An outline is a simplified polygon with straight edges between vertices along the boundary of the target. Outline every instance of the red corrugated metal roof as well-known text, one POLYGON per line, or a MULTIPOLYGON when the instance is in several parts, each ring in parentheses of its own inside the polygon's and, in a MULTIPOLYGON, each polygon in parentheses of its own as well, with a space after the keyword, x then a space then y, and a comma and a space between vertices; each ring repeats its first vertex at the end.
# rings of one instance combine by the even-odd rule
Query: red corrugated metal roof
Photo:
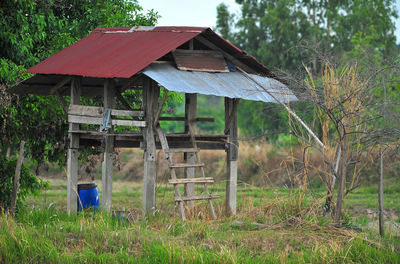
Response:
POLYGON ((132 28, 101 28, 94 30, 91 34, 43 61, 28 70, 29 73, 44 74, 52 74, 75 75, 90 77, 113 78, 129 78, 153 62, 201 33, 207 29, 202 27, 158 27, 152 28, 140 27, 128 32, 132 28))

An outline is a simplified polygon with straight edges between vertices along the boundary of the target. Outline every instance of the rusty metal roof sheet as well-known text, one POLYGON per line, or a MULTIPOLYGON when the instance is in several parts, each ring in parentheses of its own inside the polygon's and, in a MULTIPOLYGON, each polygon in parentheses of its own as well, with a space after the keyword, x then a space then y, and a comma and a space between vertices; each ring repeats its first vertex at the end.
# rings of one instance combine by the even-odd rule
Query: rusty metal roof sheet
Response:
POLYGON ((27 72, 39 74, 52 74, 75 75, 90 77, 113 78, 129 78, 153 62, 206 30, 208 28, 196 27, 136 27, 132 28, 102 28, 94 30, 91 34, 34 66, 27 72))
MULTIPOLYGON (((237 71, 225 73, 214 73, 195 71, 182 71, 167 63, 154 63, 146 68, 143 73, 159 83, 167 89, 172 91, 188 93, 196 93, 210 95, 222 96, 232 98, 240 98, 248 100, 268 102, 276 102, 271 96, 243 74, 237 71)), ((296 96, 282 83, 272 78, 250 74, 253 77, 280 100, 284 102, 297 101, 296 96)))
POLYGON ((178 69, 183 70, 205 71, 210 72, 229 72, 227 64, 222 53, 218 51, 210 50, 189 50, 177 49, 172 52, 178 69))
POLYGON ((31 73, 40 74, 75 75, 88 77, 111 78, 129 78, 140 71, 153 62, 179 47, 188 41, 200 35, 208 40, 225 52, 231 55, 241 62, 247 65, 257 73, 265 75, 272 78, 279 79, 276 75, 263 65, 256 61, 254 57, 230 43, 208 28, 204 27, 142 27, 130 28, 126 27, 100 28, 93 30, 91 34, 34 66, 27 71, 31 73))

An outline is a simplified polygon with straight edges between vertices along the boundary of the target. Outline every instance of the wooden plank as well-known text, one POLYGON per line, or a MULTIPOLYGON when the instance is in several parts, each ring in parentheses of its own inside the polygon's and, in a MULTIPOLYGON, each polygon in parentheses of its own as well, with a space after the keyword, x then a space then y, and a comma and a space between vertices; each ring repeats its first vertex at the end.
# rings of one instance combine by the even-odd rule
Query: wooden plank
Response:
MULTIPOLYGON (((139 138, 137 137, 142 137, 142 133, 138 132, 111 132, 113 133, 108 133, 108 135, 122 137, 120 138, 127 137, 134 137, 139 138)), ((87 135, 100 136, 100 137, 104 136, 104 132, 95 131, 79 130, 74 130, 72 131, 68 131, 68 133, 86 134, 87 135)))
POLYGON ((198 152, 201 150, 197 148, 170 148, 169 151, 171 153, 182 153, 187 152, 191 153, 198 152))
MULTIPOLYGON (((103 118, 104 112, 104 108, 102 107, 89 106, 75 105, 70 105, 68 109, 68 114, 73 115, 86 116, 103 118)), ((144 115, 144 111, 140 110, 124 110, 112 109, 111 111, 111 115, 116 116, 138 117, 143 117, 144 115)))
POLYGON ((112 119, 112 125, 123 126, 127 126, 142 127, 146 127, 148 122, 144 121, 128 120, 124 119, 112 119))
POLYGON ((214 178, 210 177, 205 177, 207 178, 190 178, 174 179, 176 180, 170 179, 169 182, 171 184, 179 184, 196 183, 214 183, 214 178))
POLYGON ((68 114, 70 115, 74 115, 91 117, 95 117, 102 118, 104 113, 104 108, 102 107, 89 106, 77 105, 70 105, 68 109, 68 114))
POLYGON ((208 200, 213 199, 220 198, 220 195, 212 194, 208 194, 210 195, 196 196, 189 196, 191 197, 186 196, 180 197, 181 198, 177 197, 174 198, 175 202, 177 202, 181 200, 186 201, 203 200, 208 200))
MULTIPOLYGON (((103 118, 96 117, 92 117, 75 115, 68 115, 68 121, 71 123, 83 124, 87 124, 100 125, 102 122, 103 118)), ((123 126, 145 127, 147 125, 146 121, 142 121, 123 119, 112 119, 112 125, 123 126)))
POLYGON ((143 117, 145 115, 144 111, 140 110, 122 110, 112 109, 111 111, 111 115, 116 116, 120 116, 137 117, 143 117))
POLYGON ((202 167, 206 164, 202 163, 195 164, 181 163, 178 163, 174 164, 170 164, 169 167, 172 168, 191 168, 202 167))
POLYGON ((199 34, 196 38, 196 40, 197 40, 206 46, 212 49, 217 50, 223 53, 224 56, 233 63, 241 67, 250 73, 256 73, 255 70, 254 70, 242 62, 237 59, 233 56, 223 50, 213 43, 208 40, 204 37, 200 35, 199 34))
POLYGON ((177 49, 172 52, 176 65, 179 70, 201 71, 212 72, 229 72, 227 64, 222 53, 218 51, 212 50, 187 50, 177 49))

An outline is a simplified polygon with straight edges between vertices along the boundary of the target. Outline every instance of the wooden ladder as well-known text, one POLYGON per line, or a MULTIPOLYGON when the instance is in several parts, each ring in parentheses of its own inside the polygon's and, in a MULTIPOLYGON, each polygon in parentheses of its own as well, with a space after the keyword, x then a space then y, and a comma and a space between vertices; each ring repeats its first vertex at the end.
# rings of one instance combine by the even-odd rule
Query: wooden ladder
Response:
POLYGON ((201 200, 208 200, 209 203, 211 218, 216 219, 215 211, 211 200, 219 197, 219 195, 214 195, 210 194, 208 188, 207 184, 214 183, 214 179, 211 177, 205 177, 204 167, 205 163, 201 163, 199 152, 200 151, 197 147, 194 134, 189 130, 191 142, 193 147, 191 148, 182 148, 170 149, 168 145, 167 139, 160 126, 158 122, 155 125, 155 129, 159 138, 163 151, 164 155, 168 162, 169 168, 171 173, 171 177, 169 183, 174 185, 175 195, 174 201, 178 204, 178 211, 180 216, 182 220, 186 220, 184 206, 184 202, 188 201, 201 200), (204 184, 204 190, 207 195, 197 196, 181 196, 178 184, 184 184, 185 186, 190 183, 197 184, 204 184), (200 168, 202 177, 192 178, 177 178, 175 170, 179 168, 200 168), (196 160, 196 164, 180 163, 174 163, 172 154, 177 153, 186 153, 195 153, 196 160))

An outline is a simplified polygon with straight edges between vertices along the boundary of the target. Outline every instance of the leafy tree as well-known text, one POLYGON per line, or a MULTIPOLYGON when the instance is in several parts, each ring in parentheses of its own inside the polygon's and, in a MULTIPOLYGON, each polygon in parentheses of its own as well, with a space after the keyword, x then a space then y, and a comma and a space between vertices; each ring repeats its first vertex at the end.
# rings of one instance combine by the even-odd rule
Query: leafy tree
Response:
MULTIPOLYGON (((15 84, 19 81, 30 76, 25 70, 42 60, 87 35, 96 27, 128 26, 141 25, 154 25, 159 16, 152 10, 145 13, 136 0, 91 0, 87 1, 65 0, 34 1, 30 0, 5 0, 0 2, 0 117, 0 169, 10 172, 10 168, 15 168, 15 162, 5 158, 7 151, 15 145, 22 139, 26 140, 27 154, 38 165, 44 160, 63 162, 65 153, 64 148, 64 140, 68 128, 64 111, 56 97, 31 95, 15 96, 7 93, 6 88, 15 84)), ((42 185, 24 168, 21 177, 21 192, 19 197, 23 198, 28 191, 33 191, 42 185)), ((12 178, 6 173, 0 181, 7 185, 0 188, 7 193, 12 191, 7 187, 12 178)), ((0 202, 3 207, 8 196, 2 193, 0 202)))
MULTIPOLYGON (((376 0, 372 1, 354 0, 282 0, 278 1, 270 0, 235 0, 241 6, 241 12, 239 16, 233 16, 225 4, 220 4, 217 8, 217 31, 234 44, 245 50, 254 56, 262 63, 273 69, 279 68, 291 72, 296 71, 304 65, 309 65, 314 75, 319 77, 324 65, 317 59, 332 53, 336 58, 347 57, 357 46, 356 38, 367 38, 375 53, 379 53, 383 58, 399 54, 395 44, 393 19, 397 17, 393 0, 376 0), (315 54, 314 46, 321 54, 315 54)), ((288 130, 287 123, 276 120, 286 115, 269 111, 259 111, 270 107, 244 102, 239 107, 239 126, 243 132, 254 135, 266 129, 279 130, 288 130), (253 113, 254 118, 249 120, 249 113, 253 113)), ((299 114, 304 118, 312 120, 311 112, 299 114)), ((295 103, 294 107, 304 108, 295 103)))
MULTIPOLYGON (((0 26, 2 30, 0 34, 0 50, 1 54, 0 65, 0 82, 4 92, 6 86, 13 85, 20 80, 29 76, 24 73, 26 69, 88 34, 96 27, 127 26, 142 25, 153 25, 159 16, 152 10, 145 13, 135 0, 87 1, 68 0, 64 1, 55 0, 51 1, 6 0, 0 3, 0 26)), ((2 101, 8 101, 0 107, 1 124, 0 136, 2 149, 16 143, 23 137, 27 142, 28 154, 35 160, 40 162, 45 158, 49 160, 64 160, 63 139, 66 134, 67 125, 64 111, 56 98, 49 96, 45 97, 32 95, 13 97, 1 92, 2 101)))

